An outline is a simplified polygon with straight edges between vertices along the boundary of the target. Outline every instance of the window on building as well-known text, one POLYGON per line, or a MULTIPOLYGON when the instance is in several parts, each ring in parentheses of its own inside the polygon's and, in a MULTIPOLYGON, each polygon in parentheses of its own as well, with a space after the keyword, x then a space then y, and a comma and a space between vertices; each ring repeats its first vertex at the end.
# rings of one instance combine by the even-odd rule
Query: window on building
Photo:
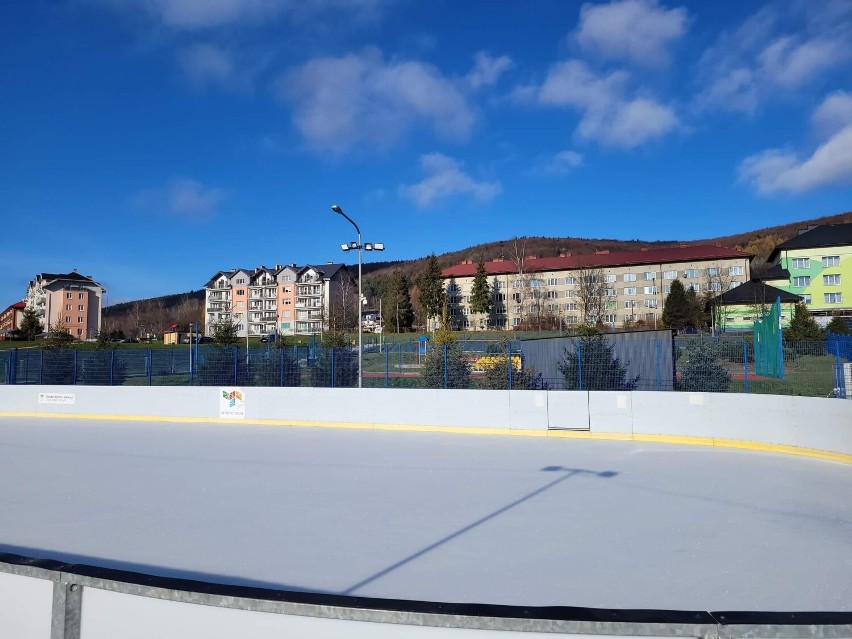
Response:
POLYGON ((73 294, 69 292, 69 293, 66 294, 66 299, 71 299, 73 298, 73 294))
POLYGON ((83 293, 79 293, 78 299, 79 297, 79 299, 83 299, 85 298, 85 294, 83 293))
POLYGON ((558 284, 558 279, 556 278, 548 278, 547 281, 547 285, 550 286, 557 286, 558 284))
POLYGON ((656 279, 656 272, 644 272, 643 275, 643 279, 647 281, 654 280, 656 279))
POLYGON ((83 317, 82 316, 78 316, 77 322, 80 323, 84 322, 83 321, 83 317))
POLYGON ((618 304, 617 301, 611 300, 613 301, 607 301, 605 304, 605 308, 608 310, 614 310, 618 308, 618 304))
POLYGON ((839 266, 840 260, 839 256, 826 256, 822 258, 822 264, 823 268, 839 266))
POLYGON ((78 328, 77 331, 77 335, 80 336, 82 335, 83 330, 82 328, 78 328))
POLYGON ((663 293, 667 295, 671 292, 671 285, 664 285, 663 288, 663 293))
POLYGON ((603 322, 608 324, 612 324, 616 323, 617 319, 617 318, 616 314, 604 314, 602 320, 603 322))
POLYGON ((839 286, 841 283, 841 276, 838 274, 832 274, 828 275, 823 275, 823 285, 828 286, 839 286))
POLYGON ((72 322, 71 321, 71 317, 70 316, 66 316, 65 318, 65 322, 68 323, 72 322))
POLYGON ((576 291, 572 290, 566 290, 565 293, 565 297, 569 298, 576 297, 577 293, 576 291))
POLYGON ((792 278, 793 287, 806 287, 810 286, 811 282, 811 276, 797 276, 792 278))
POLYGON ((811 294, 805 294, 801 296, 803 297, 803 303, 806 305, 810 305, 812 302, 812 298, 811 294))
POLYGON ((730 282, 729 285, 729 290, 731 290, 735 288, 741 284, 741 282, 734 281, 736 282, 730 282))
POLYGON ((517 305, 514 305, 512 308, 512 312, 515 314, 520 314, 521 312, 521 306, 517 305))
POLYGON ((676 270, 668 270, 663 273, 664 280, 665 279, 677 279, 678 275, 676 270))
POLYGON ((513 288, 521 288, 523 284, 523 281, 519 279, 515 279, 517 280, 513 280, 512 285, 513 288))
POLYGON ((616 282, 616 275, 611 274, 608 274, 604 275, 604 282, 607 283, 612 283, 616 282))
POLYGON ((237 304, 237 308, 244 308, 245 302, 243 301, 238 301, 237 304))
POLYGON ((617 293, 615 288, 606 288, 604 291, 604 295, 610 297, 614 297, 618 294, 617 293))
POLYGON ((570 325, 574 325, 578 323, 578 319, 577 316, 568 316, 565 318, 566 324, 570 325))
POLYGON ((635 308, 636 306, 636 301, 634 300, 624 301, 624 308, 635 308))
POLYGON ((636 281, 636 274, 634 273, 627 273, 623 275, 623 281, 627 282, 631 282, 636 281))
POLYGON ((810 258, 793 258, 791 261, 791 265, 793 269, 810 269, 810 258))
POLYGON ((654 295, 658 294, 658 287, 656 286, 648 286, 644 287, 644 294, 649 295, 654 295))
POLYGON ((537 288, 541 286, 542 282, 543 281, 538 279, 534 278, 530 280, 529 285, 532 288, 537 288))
POLYGON ((236 284, 244 284, 245 282, 245 278, 239 278, 236 280, 236 284))
POLYGON ((684 278, 693 278, 693 279, 698 277, 698 269, 685 269, 684 272, 684 278))
POLYGON ((686 287, 687 290, 691 289, 697 293, 700 292, 700 285, 696 283, 692 283, 686 287))
POLYGON ((824 293, 824 302, 827 304, 838 304, 842 303, 842 293, 837 292, 835 293, 824 293))
POLYGON ((65 311, 71 311, 72 309, 72 305, 67 303, 65 311))
POLYGON ((720 282, 711 282, 709 285, 709 290, 718 292, 722 290, 722 283, 720 282))
POLYGON ((565 310, 568 311, 576 311, 578 305, 575 303, 566 303, 565 306, 565 310))
POLYGON ((636 295, 637 291, 636 287, 628 287, 623 289, 625 295, 631 296, 636 295))
POLYGON ((237 295, 245 295, 245 290, 243 289, 238 289, 236 292, 237 295))
POLYGON ((599 280, 598 279, 597 276, 591 275, 593 276, 584 276, 583 281, 588 284, 595 283, 599 280))
POLYGON ((495 281, 493 284, 493 289, 496 290, 503 288, 503 283, 500 281, 495 281))
POLYGON ((647 299, 643 301, 643 304, 645 308, 657 308, 658 304, 658 301, 654 299, 647 299))
POLYGON ((719 268, 715 267, 712 267, 707 269, 707 275, 710 277, 717 277, 719 274, 719 268))
POLYGON ((506 312, 506 307, 504 306, 496 306, 495 309, 495 313, 498 314, 505 314, 506 312))
POLYGON ((85 310, 84 305, 78 305, 78 311, 82 311, 85 310))
POLYGON ((729 272, 729 275, 736 276, 742 276, 744 273, 744 268, 741 266, 732 266, 728 268, 729 272))
POLYGON ((514 326, 518 326, 520 323, 520 318, 516 317, 513 317, 512 320, 512 325, 514 326))
POLYGON ((548 299, 554 299, 558 297, 558 292, 556 291, 547 291, 545 294, 545 298, 548 299))
POLYGON ((575 285, 576 283, 576 278, 574 277, 570 277, 570 276, 565 278, 565 284, 568 285, 575 285))

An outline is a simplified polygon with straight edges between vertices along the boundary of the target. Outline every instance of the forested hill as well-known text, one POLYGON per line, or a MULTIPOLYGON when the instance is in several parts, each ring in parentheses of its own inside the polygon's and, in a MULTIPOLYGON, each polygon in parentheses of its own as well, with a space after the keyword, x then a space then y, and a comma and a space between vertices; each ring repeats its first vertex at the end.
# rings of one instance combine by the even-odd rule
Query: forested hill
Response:
MULTIPOLYGON (((753 266, 759 269, 774 246, 795 236, 801 230, 813 225, 836 223, 852 223, 852 211, 835 215, 809 219, 787 224, 764 228, 733 235, 686 241, 676 239, 655 241, 575 238, 571 237, 521 237, 516 240, 524 244, 525 256, 535 255, 541 257, 556 256, 563 252, 577 254, 589 254, 599 250, 620 251, 638 250, 642 248, 662 248, 681 245, 718 244, 726 247, 737 248, 753 253, 756 257, 753 266)), ((515 240, 510 240, 480 244, 459 250, 436 255, 442 267, 448 267, 467 259, 477 260, 481 257, 486 260, 502 257, 508 259, 512 254, 515 240)), ((400 270, 410 277, 414 277, 423 269, 427 255, 414 260, 398 262, 377 262, 364 265, 365 280, 386 278, 395 270, 400 270)))

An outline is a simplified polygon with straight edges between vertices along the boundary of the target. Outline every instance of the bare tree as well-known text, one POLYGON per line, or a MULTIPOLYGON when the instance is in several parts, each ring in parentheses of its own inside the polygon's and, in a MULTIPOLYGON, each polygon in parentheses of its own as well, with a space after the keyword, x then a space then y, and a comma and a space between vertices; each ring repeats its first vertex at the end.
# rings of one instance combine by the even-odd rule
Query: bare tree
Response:
POLYGON ((573 271, 575 283, 576 298, 580 308, 582 324, 589 326, 594 325, 601 320, 606 308, 606 288, 605 275, 602 269, 593 267, 583 267, 573 271))
POLYGON ((724 331, 726 323, 726 313, 723 305, 718 303, 714 303, 713 299, 721 295, 731 289, 731 285, 734 279, 730 274, 729 269, 718 264, 714 264, 705 270, 704 290, 705 300, 710 309, 710 320, 713 327, 724 331))
POLYGON ((354 281, 351 277, 344 277, 338 284, 334 298, 330 303, 329 316, 329 327, 331 331, 345 332, 357 327, 358 316, 357 290, 354 281))

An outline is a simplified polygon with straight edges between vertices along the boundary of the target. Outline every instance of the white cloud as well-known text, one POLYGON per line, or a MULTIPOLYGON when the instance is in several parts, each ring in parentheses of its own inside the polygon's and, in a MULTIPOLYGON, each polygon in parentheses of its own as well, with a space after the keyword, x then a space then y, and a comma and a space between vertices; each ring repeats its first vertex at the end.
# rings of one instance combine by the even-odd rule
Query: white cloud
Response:
POLYGON ((746 158, 739 167, 740 181, 752 184, 761 194, 788 193, 799 193, 825 186, 852 183, 852 95, 841 92, 830 95, 815 111, 811 121, 818 132, 827 138, 807 157, 801 160, 795 152, 778 149, 770 149, 746 158))
POLYGON ((418 61, 385 61, 378 51, 371 49, 359 54, 313 59, 279 79, 277 90, 279 98, 293 104, 293 124, 314 149, 339 154, 358 144, 371 146, 388 147, 400 139, 415 125, 428 125, 441 137, 452 139, 465 139, 474 125, 474 112, 466 96, 453 81, 443 76, 434 66, 418 61))
POLYGON ((117 8, 129 8, 141 10, 160 22, 165 26, 177 30, 196 31, 237 24, 260 24, 286 13, 309 18, 321 11, 338 9, 347 10, 356 15, 357 19, 368 19, 375 15, 388 0, 312 0, 308 3, 301 0, 100 0, 117 8))
POLYGON ((219 47, 208 44, 197 44, 180 50, 177 55, 180 68, 192 84, 198 88, 213 86, 230 90, 247 90, 250 86, 250 81, 247 75, 239 71, 231 53, 219 47))
POLYGON ((495 84, 499 79, 502 74, 511 68, 513 64, 511 59, 507 56, 502 56, 495 58, 490 56, 484 52, 478 52, 475 57, 475 66, 467 76, 467 81, 471 88, 476 89, 480 87, 495 84))
POLYGON ((484 201, 492 199, 502 192, 502 185, 498 182, 477 182, 469 175, 461 170, 459 163, 454 159, 440 153, 429 153, 420 157, 421 168, 428 176, 416 184, 400 186, 400 194, 414 201, 416 205, 422 208, 427 207, 435 201, 459 194, 468 194, 479 200, 484 201))
POLYGON ((603 76, 597 76, 583 61, 572 59, 556 65, 551 68, 543 84, 539 88, 523 87, 515 92, 517 100, 532 99, 543 105, 566 106, 578 109, 582 114, 576 133, 580 138, 596 141, 606 146, 632 148, 667 134, 681 126, 674 109, 646 96, 628 95, 629 74, 623 71, 615 71, 603 76))
POLYGON ((631 61, 642 65, 659 66, 667 64, 669 60, 667 48, 686 33, 687 25, 687 12, 685 8, 665 9, 655 0, 621 0, 604 4, 584 4, 581 8, 576 37, 583 50, 595 52, 606 58, 631 61))
POLYGON ((844 68, 852 56, 848 43, 852 37, 852 4, 845 1, 823 0, 818 3, 790 3, 769 5, 750 16, 734 30, 722 33, 714 44, 703 53, 697 68, 697 76, 701 89, 695 99, 699 109, 739 112, 751 114, 767 101, 818 82, 828 74, 844 68))
POLYGON ((583 164, 583 156, 575 151, 569 150, 564 150, 552 156, 540 164, 539 171, 547 175, 556 176, 566 175, 583 164))
POLYGON ((141 191, 131 198, 131 202, 137 207, 160 213, 169 213, 187 217, 204 217, 212 215, 228 194, 224 189, 206 186, 195 180, 184 178, 173 180, 166 187, 146 189, 141 191))
POLYGON ((847 125, 852 124, 852 94, 842 91, 837 91, 826 98, 817 108, 812 117, 813 126, 820 134, 827 136, 835 133, 847 125))

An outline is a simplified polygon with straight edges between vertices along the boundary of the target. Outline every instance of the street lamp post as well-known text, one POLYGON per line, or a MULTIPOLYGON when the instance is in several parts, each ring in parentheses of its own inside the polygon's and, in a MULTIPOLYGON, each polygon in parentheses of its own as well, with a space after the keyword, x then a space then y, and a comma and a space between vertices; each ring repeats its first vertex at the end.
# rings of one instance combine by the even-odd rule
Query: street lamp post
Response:
POLYGON ((358 293, 357 314, 358 336, 358 387, 362 389, 363 381, 363 367, 362 363, 363 355, 362 340, 363 342, 362 309, 363 298, 362 289, 362 250, 370 251, 375 250, 381 251, 385 249, 383 243, 362 243, 362 238, 360 230, 357 224, 335 203, 331 208, 332 211, 342 216, 354 226, 357 234, 357 242, 351 242, 348 244, 341 244, 342 251, 346 251, 358 249, 358 293))

